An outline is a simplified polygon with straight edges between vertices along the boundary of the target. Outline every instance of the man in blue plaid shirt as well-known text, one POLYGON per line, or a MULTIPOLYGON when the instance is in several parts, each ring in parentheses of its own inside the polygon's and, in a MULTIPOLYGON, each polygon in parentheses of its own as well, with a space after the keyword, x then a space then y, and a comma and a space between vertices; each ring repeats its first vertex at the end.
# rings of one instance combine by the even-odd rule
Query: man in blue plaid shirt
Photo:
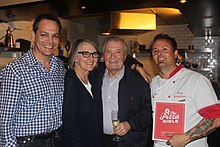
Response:
POLYGON ((1 81, 0 90, 0 146, 3 147, 34 147, 38 146, 43 147, 51 147, 60 146, 59 136, 58 135, 57 130, 61 125, 62 104, 63 98, 65 69, 62 61, 53 55, 54 50, 58 47, 59 41, 59 36, 62 26, 58 18, 51 14, 40 14, 35 20, 33 26, 32 39, 34 43, 34 47, 29 50, 24 56, 10 63, 3 68, 0 77, 1 81))

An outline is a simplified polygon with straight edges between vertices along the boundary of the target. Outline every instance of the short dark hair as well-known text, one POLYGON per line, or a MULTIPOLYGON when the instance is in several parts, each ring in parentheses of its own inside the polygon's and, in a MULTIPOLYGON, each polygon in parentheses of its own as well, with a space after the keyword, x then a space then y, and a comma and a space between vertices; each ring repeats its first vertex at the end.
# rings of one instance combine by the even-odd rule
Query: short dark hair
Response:
POLYGON ((59 29, 59 33, 61 31, 62 27, 62 25, 60 21, 55 15, 51 14, 41 14, 37 16, 34 21, 33 26, 33 30, 36 34, 37 29, 38 31, 40 21, 44 19, 45 19, 49 20, 54 21, 58 24, 59 29))
POLYGON ((177 50, 177 43, 175 39, 175 38, 169 36, 168 34, 161 33, 157 35, 154 37, 154 38, 150 48, 152 49, 153 44, 157 41, 157 40, 162 39, 169 41, 173 49, 173 50, 177 50))

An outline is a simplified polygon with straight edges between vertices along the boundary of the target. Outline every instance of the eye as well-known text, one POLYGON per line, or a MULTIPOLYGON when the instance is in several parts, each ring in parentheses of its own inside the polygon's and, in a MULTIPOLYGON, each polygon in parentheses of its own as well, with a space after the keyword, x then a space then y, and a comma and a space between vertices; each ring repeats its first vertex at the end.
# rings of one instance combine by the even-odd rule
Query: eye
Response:
POLYGON ((120 54, 121 52, 122 54, 122 50, 117 50, 116 53, 120 54))
POLYGON ((153 56, 154 55, 158 53, 158 49, 154 48, 152 51, 153 56))
POLYGON ((94 52, 93 55, 93 57, 98 58, 99 57, 99 53, 98 52, 94 52))
POLYGON ((166 47, 161 48, 163 49, 163 52, 167 52, 168 50, 168 48, 166 47))
POLYGON ((45 33, 41 33, 40 36, 43 37, 47 37, 47 34, 45 33))
POLYGON ((55 38, 59 38, 59 35, 57 34, 52 36, 55 38))
POLYGON ((84 56, 85 55, 89 55, 90 53, 86 51, 83 51, 84 56))
POLYGON ((90 57, 91 53, 87 51, 84 51, 83 53, 85 57, 90 57))
POLYGON ((166 46, 165 48, 164 46, 163 50, 167 50, 166 46))
POLYGON ((110 54, 112 52, 108 50, 105 51, 106 54, 110 54))

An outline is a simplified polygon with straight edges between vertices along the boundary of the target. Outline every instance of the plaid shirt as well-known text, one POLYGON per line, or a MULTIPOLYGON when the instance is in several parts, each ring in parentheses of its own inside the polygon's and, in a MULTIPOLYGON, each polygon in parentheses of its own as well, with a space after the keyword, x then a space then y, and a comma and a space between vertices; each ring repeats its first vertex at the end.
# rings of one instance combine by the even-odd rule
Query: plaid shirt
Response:
POLYGON ((53 56, 52 55, 50 66, 50 73, 43 67, 42 63, 38 62, 32 53, 32 49, 30 49, 23 57, 10 63, 3 68, 0 76, 1 85, 0 86, 0 146, 7 146, 13 147, 17 145, 16 137, 22 136, 26 136, 38 134, 42 134, 50 132, 60 127, 62 122, 61 123, 62 108, 64 85, 64 81, 65 69, 61 60, 53 56))

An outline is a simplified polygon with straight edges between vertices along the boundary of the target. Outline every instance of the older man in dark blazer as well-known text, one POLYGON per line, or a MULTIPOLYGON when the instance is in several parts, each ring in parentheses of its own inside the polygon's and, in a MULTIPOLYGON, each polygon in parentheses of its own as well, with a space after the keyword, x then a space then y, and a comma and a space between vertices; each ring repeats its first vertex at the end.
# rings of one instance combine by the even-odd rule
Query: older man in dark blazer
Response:
POLYGON ((152 123, 152 113, 150 95, 150 89, 148 83, 138 74, 132 71, 124 65, 124 61, 126 57, 127 48, 126 44, 124 40, 120 38, 115 36, 110 37, 106 38, 103 47, 104 54, 103 55, 106 67, 104 71, 100 72, 97 76, 98 76, 99 87, 102 92, 103 112, 103 127, 104 139, 105 147, 145 147, 147 146, 149 134, 151 133, 149 129, 152 123), (111 111, 118 110, 120 123, 114 130, 111 123, 111 111), (117 142, 112 141, 114 134, 119 135, 122 139, 121 141, 117 142))

